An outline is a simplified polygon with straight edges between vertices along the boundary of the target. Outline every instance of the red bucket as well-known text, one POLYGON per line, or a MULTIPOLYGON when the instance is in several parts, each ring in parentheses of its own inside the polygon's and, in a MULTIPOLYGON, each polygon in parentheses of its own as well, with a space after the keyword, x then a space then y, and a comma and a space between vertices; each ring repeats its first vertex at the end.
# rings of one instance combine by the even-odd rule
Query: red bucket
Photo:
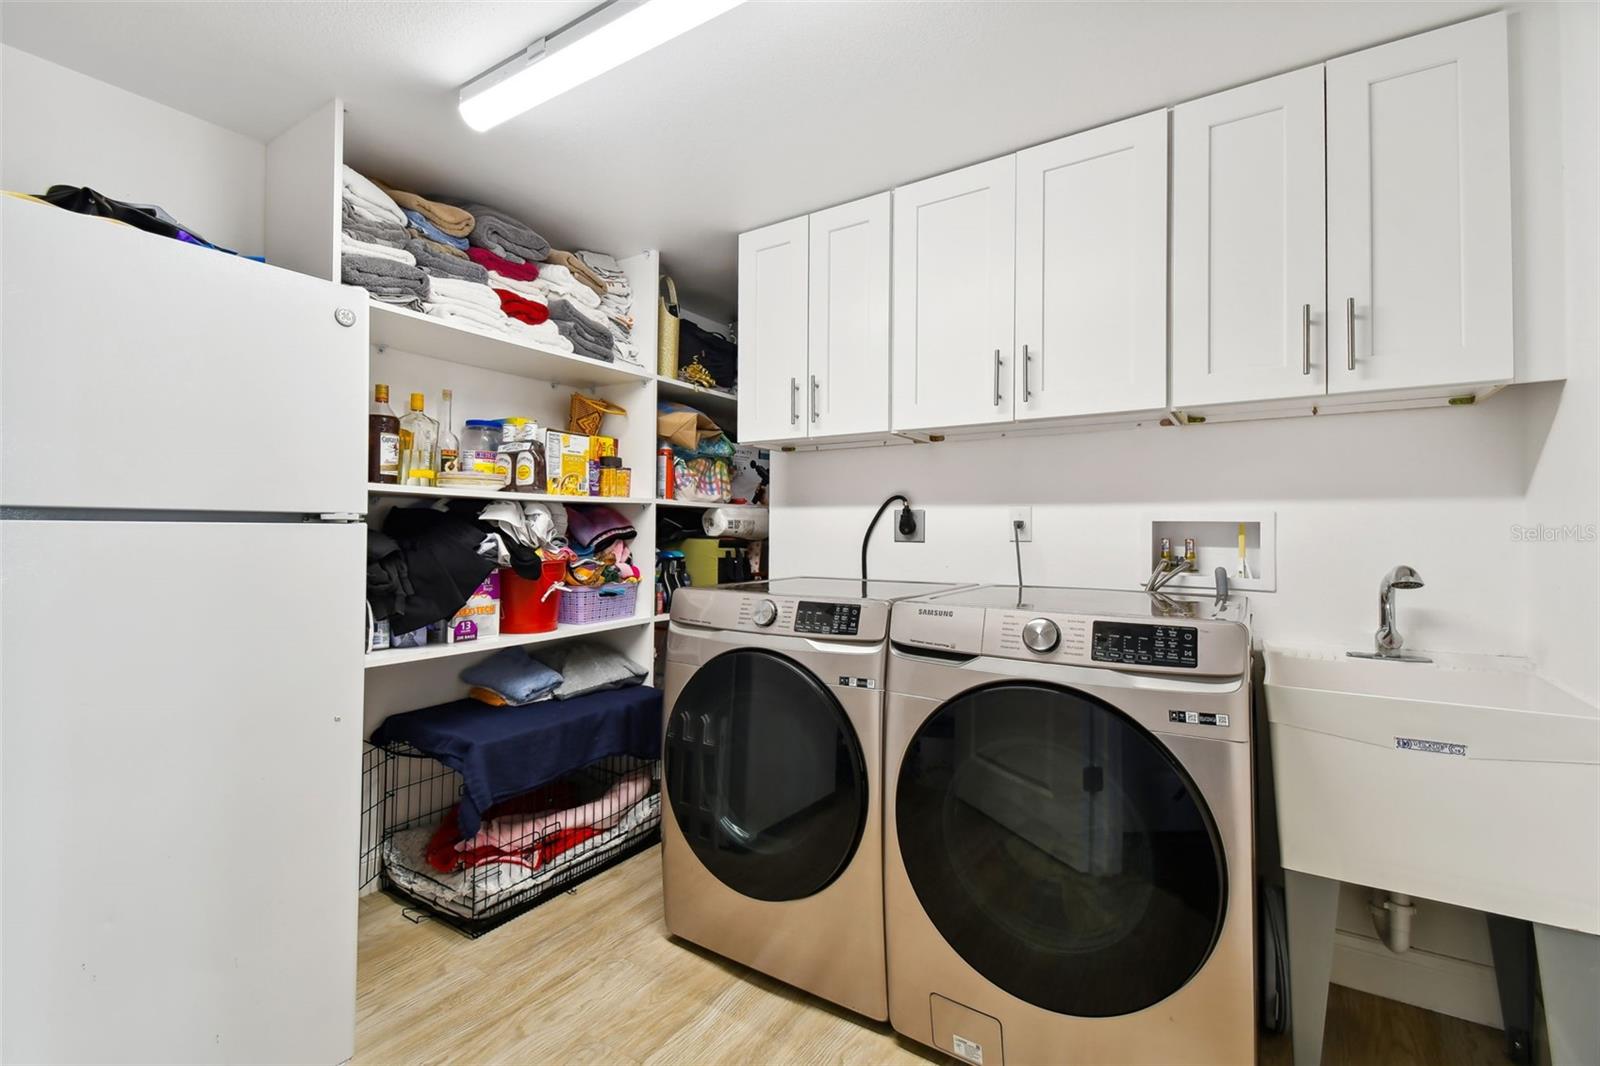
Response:
POLYGON ((502 633, 541 633, 557 629, 561 586, 566 572, 566 562, 561 559, 550 559, 542 562, 541 577, 536 581, 525 579, 509 568, 501 571, 502 615, 500 629, 502 633))

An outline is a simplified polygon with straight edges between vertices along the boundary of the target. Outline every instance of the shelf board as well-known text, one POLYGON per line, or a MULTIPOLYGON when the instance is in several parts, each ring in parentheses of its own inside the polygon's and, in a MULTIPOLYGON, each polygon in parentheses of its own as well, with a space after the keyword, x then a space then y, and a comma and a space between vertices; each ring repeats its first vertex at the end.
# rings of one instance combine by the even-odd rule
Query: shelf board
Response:
POLYGON ((443 499, 455 499, 510 500, 518 502, 575 503, 604 503, 614 505, 643 505, 655 503, 652 498, 559 495, 467 488, 442 488, 427 486, 405 486, 368 483, 368 497, 401 497, 443 499))
POLYGON ((656 379, 659 391, 682 401, 703 406, 709 414, 714 410, 727 412, 737 416, 737 393, 716 389, 711 389, 678 379, 657 375, 656 379))
POLYGON ((563 624, 553 631, 534 634, 507 634, 454 644, 430 644, 425 646, 374 651, 364 656, 364 667, 368 670, 407 663, 493 651, 509 647, 541 644, 566 640, 587 635, 638 626, 654 625, 656 618, 647 615, 587 624, 563 624))
POLYGON ((670 611, 658 613, 654 617, 654 622, 658 624, 662 622, 670 621, 670 611))
POLYGON ((455 324, 409 309, 374 301, 370 305, 370 343, 446 361, 544 381, 585 386, 647 381, 654 376, 645 370, 618 363, 606 363, 562 351, 455 324))
POLYGON ((768 510, 766 505, 689 501, 670 499, 657 499, 652 502, 662 507, 710 509, 714 508, 738 511, 745 511, 768 510))

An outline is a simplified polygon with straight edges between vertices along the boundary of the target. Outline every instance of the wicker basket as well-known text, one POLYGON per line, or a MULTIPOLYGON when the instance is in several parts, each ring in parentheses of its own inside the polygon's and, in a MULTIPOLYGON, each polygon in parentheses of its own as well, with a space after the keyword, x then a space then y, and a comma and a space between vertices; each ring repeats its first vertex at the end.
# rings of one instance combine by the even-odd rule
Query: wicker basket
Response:
POLYGON ((639 582, 586 587, 565 586, 561 595, 558 620, 562 624, 582 624, 631 617, 635 614, 639 582))
POLYGON ((661 376, 677 379, 680 331, 679 305, 674 281, 670 276, 662 275, 661 284, 664 291, 659 298, 659 317, 658 372, 661 376))

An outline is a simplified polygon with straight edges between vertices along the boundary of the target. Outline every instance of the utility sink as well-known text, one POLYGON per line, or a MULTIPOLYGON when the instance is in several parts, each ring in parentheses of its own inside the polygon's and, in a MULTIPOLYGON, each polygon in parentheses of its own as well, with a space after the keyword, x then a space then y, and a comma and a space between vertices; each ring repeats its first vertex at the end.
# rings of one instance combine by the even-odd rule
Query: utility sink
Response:
POLYGON ((1265 684, 1282 860, 1286 869, 1592 934, 1600 933, 1600 710, 1541 677, 1525 659, 1439 654, 1431 664, 1350 658, 1342 650, 1266 646, 1265 684))

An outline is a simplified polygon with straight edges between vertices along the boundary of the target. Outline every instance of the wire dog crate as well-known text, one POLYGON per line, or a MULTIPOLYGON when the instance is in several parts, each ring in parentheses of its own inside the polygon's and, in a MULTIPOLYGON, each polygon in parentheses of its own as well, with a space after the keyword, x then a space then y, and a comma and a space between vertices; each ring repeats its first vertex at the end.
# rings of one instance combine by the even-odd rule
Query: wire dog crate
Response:
POLYGON ((363 885, 376 875, 387 892, 475 937, 653 845, 660 837, 660 762, 627 756, 609 756, 484 811, 478 833, 463 839, 456 820, 463 779, 455 772, 407 743, 375 748, 364 766, 364 807, 361 868, 363 885))

